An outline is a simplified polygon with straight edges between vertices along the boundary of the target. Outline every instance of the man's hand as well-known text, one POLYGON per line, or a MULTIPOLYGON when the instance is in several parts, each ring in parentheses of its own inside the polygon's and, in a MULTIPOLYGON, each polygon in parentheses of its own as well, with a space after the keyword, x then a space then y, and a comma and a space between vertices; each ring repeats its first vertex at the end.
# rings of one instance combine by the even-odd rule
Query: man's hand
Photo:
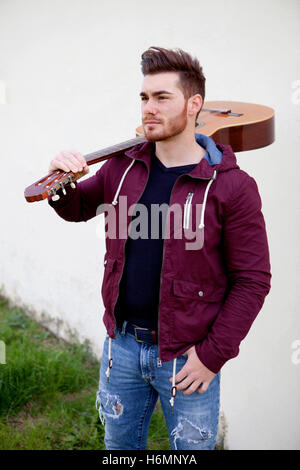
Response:
POLYGON ((51 160, 48 172, 50 173, 58 169, 60 169, 66 172, 82 173, 81 177, 89 172, 89 168, 85 159, 81 153, 77 151, 73 150, 63 150, 59 153, 51 160))
MULTIPOLYGON (((216 374, 209 370, 199 359, 194 346, 185 352, 189 355, 187 361, 181 370, 176 374, 175 379, 177 391, 178 390, 188 389, 183 392, 184 395, 189 395, 196 391, 199 393, 203 393, 207 390, 210 383, 216 374)), ((170 378, 170 382, 172 382, 172 378, 170 378)))

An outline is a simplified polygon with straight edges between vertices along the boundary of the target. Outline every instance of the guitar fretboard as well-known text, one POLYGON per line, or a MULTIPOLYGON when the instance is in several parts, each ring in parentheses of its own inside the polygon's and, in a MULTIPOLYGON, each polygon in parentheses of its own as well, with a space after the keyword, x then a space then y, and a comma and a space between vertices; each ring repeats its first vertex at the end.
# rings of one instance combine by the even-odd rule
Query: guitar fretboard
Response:
POLYGON ((104 159, 108 155, 115 156, 118 154, 128 150, 136 145, 148 141, 143 135, 138 137, 122 142, 116 145, 111 146, 95 152, 84 155, 84 157, 89 165, 101 161, 102 157, 104 159))

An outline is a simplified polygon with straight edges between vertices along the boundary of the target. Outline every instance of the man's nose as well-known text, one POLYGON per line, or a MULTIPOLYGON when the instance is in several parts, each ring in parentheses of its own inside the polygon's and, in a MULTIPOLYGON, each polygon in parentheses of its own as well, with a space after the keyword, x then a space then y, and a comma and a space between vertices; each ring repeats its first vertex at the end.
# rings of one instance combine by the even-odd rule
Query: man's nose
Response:
POLYGON ((144 113, 146 113, 155 114, 157 110, 157 107, 155 102, 150 99, 145 103, 144 108, 144 113))

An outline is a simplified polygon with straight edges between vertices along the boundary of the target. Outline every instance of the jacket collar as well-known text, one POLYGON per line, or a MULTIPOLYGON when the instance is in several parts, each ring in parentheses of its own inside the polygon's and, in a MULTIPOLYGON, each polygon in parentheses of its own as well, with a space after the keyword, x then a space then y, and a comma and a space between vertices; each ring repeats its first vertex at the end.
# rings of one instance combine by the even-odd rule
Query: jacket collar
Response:
MULTIPOLYGON (((202 158, 195 168, 194 168, 188 173, 191 177, 195 178, 204 179, 210 179, 214 176, 214 171, 217 170, 217 173, 227 171, 231 169, 238 168, 235 154, 234 154, 230 145, 225 145, 216 143, 217 148, 222 152, 222 161, 218 164, 210 165, 206 159, 207 158, 202 158)), ((151 156, 154 149, 154 143, 148 141, 141 144, 136 145, 129 150, 124 153, 132 159, 143 161, 146 165, 150 173, 151 160, 151 156)))

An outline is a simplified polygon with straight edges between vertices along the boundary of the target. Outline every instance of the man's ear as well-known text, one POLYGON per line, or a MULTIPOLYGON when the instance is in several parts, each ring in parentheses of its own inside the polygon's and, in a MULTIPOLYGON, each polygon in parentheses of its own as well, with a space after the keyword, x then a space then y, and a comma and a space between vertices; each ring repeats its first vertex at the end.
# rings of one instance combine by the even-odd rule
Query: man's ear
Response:
POLYGON ((196 94, 192 96, 191 96, 188 101, 188 115, 192 116, 197 114, 200 110, 202 106, 203 100, 201 95, 200 94, 196 94))

